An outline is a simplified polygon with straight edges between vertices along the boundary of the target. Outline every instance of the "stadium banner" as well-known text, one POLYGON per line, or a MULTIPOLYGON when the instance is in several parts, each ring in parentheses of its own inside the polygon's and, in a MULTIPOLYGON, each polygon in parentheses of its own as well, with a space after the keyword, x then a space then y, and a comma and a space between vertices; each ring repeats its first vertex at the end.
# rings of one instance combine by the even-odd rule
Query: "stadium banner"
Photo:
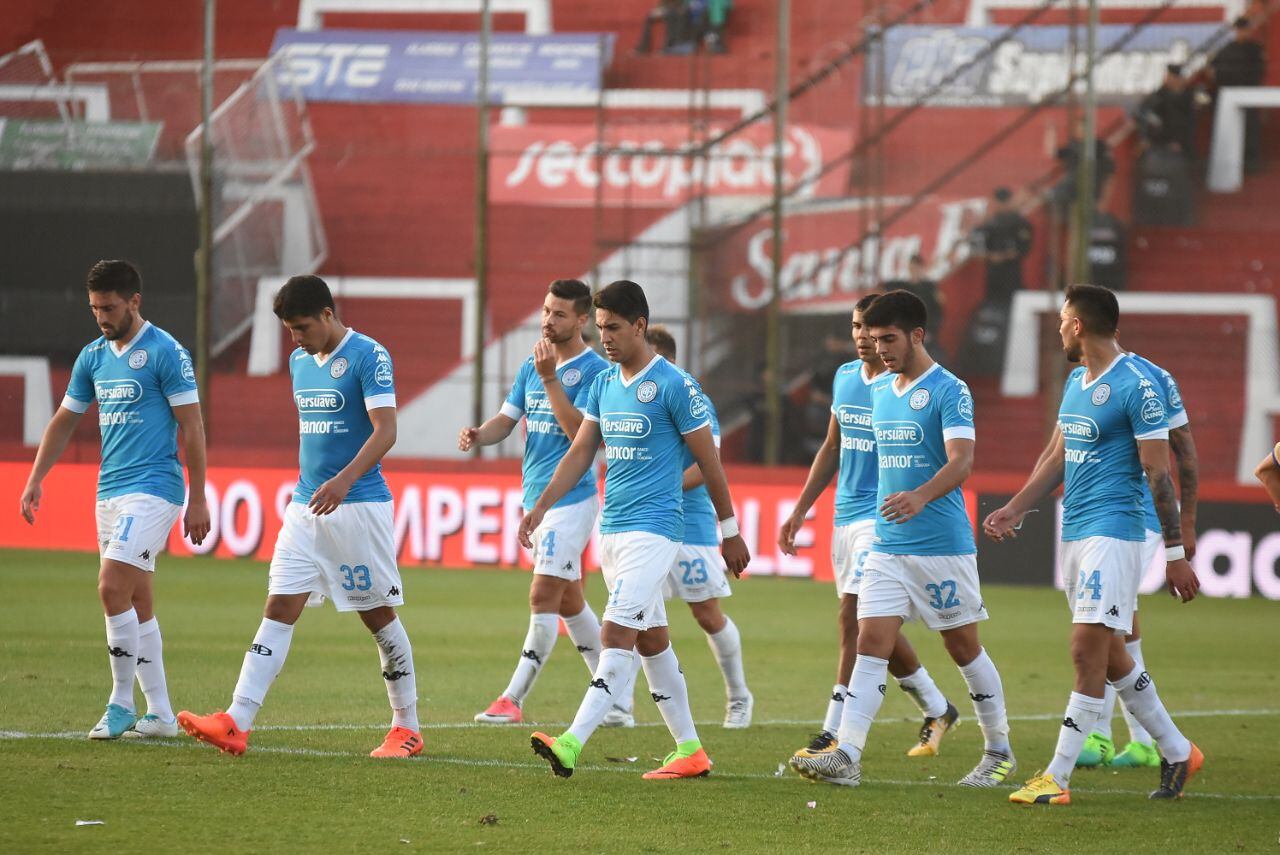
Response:
MULTIPOLYGON (((270 53, 284 53, 284 62, 280 63, 280 83, 297 87, 308 102, 475 104, 479 85, 479 35, 474 33, 389 31, 329 29, 306 31, 284 28, 277 30, 270 53)), ((598 96, 603 72, 612 55, 613 35, 584 33, 533 36, 511 33, 494 33, 490 44, 489 85, 491 103, 502 104, 517 91, 544 99, 558 95, 570 97, 576 102, 598 96)))
MULTIPOLYGON (((395 535, 402 564, 459 567, 530 566, 515 537, 523 513, 518 473, 387 472, 395 503, 395 535)), ((811 510, 797 538, 798 556, 783 556, 776 543, 777 529, 793 509, 804 479, 803 471, 733 468, 730 475, 740 527, 753 556, 748 574, 831 580, 832 494, 828 490, 811 510)), ((1201 499, 1196 567, 1205 595, 1217 597, 1262 596, 1280 601, 1280 532, 1275 531, 1276 512, 1268 502, 1201 499)), ((212 515, 211 536, 198 548, 182 538, 180 521, 170 536, 169 550, 177 555, 206 554, 221 558, 248 557, 268 561, 295 483, 295 469, 213 467, 209 472, 207 489, 212 515)), ((43 484, 43 498, 35 526, 28 526, 17 513, 0 515, 0 548, 94 550, 96 538, 94 512, 97 466, 69 463, 55 467, 43 484)), ((980 574, 987 582, 1047 586, 1055 585, 1058 521, 1051 507, 1028 516, 1018 539, 1000 545, 978 537, 980 574)), ((971 524, 1006 502, 1012 493, 980 488, 964 493, 971 524)), ((0 461, 0 494, 17 497, 26 483, 29 464, 0 461)), ((1143 581, 1143 592, 1160 590, 1162 569, 1154 565, 1143 581)), ((592 543, 585 565, 598 568, 597 549, 592 543)))
MULTIPOLYGON (((1012 32, 1002 27, 905 25, 892 28, 886 33, 884 103, 889 106, 909 106, 981 54, 982 58, 950 81, 926 102, 932 106, 961 107, 1004 107, 1036 104, 1065 87, 1072 73, 1071 26, 1025 26, 1012 32)), ((1100 105, 1126 105, 1159 88, 1168 63, 1187 63, 1195 53, 1229 36, 1220 24, 1153 24, 1140 28, 1130 39, 1130 25, 1099 25, 1096 44, 1103 55, 1095 65, 1094 82, 1100 105)), ((861 94, 865 104, 877 103, 880 89, 875 72, 879 64, 869 60, 861 94)), ((1085 56, 1082 50, 1076 56, 1077 71, 1084 71, 1085 56)), ((1083 77, 1076 84, 1081 94, 1085 88, 1083 77)), ((1083 45, 1082 30, 1076 35, 1083 45)))
MULTIPOLYGON (((773 131, 770 125, 753 125, 699 157, 676 155, 694 148, 687 123, 637 123, 607 129, 602 145, 594 126, 581 124, 559 125, 496 126, 491 129, 490 192, 492 201, 499 203, 590 206, 596 203, 598 191, 603 205, 676 205, 697 194, 768 197, 774 190, 773 131)), ((852 143, 849 131, 804 124, 788 126, 784 146, 784 186, 791 187, 803 180, 812 180, 795 195, 800 198, 844 196, 848 181, 848 162, 819 177, 825 164, 848 151, 852 143)))
POLYGON ((84 170, 102 168, 114 170, 144 168, 151 162, 162 130, 162 123, 118 121, 98 122, 0 118, 0 169, 27 170, 84 170))

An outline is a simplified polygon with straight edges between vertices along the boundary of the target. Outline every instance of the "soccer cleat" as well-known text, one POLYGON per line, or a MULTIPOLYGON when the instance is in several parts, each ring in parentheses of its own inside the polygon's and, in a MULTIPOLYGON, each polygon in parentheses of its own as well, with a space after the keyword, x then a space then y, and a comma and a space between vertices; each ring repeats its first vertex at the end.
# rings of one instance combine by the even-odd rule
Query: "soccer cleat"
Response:
POLYGON ((153 714, 146 714, 135 722, 130 729, 121 734, 122 739, 173 738, 178 735, 179 729, 175 720, 165 721, 153 714))
POLYGON ((1161 779, 1159 788, 1148 795, 1151 800, 1171 800, 1183 798, 1185 786, 1200 769, 1204 762, 1204 755, 1193 742, 1188 760, 1172 763, 1161 758, 1161 779))
POLYGON ((1043 774, 1028 780, 1023 788, 1009 795, 1009 801, 1016 804, 1033 805, 1031 804, 1070 805, 1070 790, 1060 787, 1052 775, 1048 774, 1043 774))
POLYGON ((832 750, 801 756, 799 752, 791 758, 789 765, 795 772, 812 781, 820 781, 842 786, 856 786, 860 785, 861 771, 860 763, 854 762, 844 750, 837 747, 832 750))
POLYGON ((957 783, 961 786, 977 788, 990 788, 1002 784, 1016 769, 1016 760, 1010 755, 992 751, 984 751, 983 756, 974 769, 957 783))
POLYGON ((959 720, 958 710, 949 701, 946 710, 941 717, 925 717, 919 732, 918 743, 908 750, 907 756, 916 757, 935 756, 939 754, 939 747, 942 737, 947 731, 956 726, 959 720))
POLYGON ((1111 765, 1115 755, 1114 744, 1111 738, 1103 736, 1095 732, 1087 737, 1075 764, 1077 768, 1090 768, 1111 765))
POLYGON ((521 707, 512 699, 504 695, 492 702, 487 709, 474 717, 474 721, 482 723, 507 724, 521 723, 523 719, 521 707))
POLYGON ((712 763, 698 742, 691 741, 677 746, 677 750, 667 755, 661 767, 643 774, 642 778, 646 780, 671 780, 706 776, 710 774, 712 763))
POLYGON ((834 735, 823 730, 813 736, 809 745, 795 752, 794 758, 810 757, 835 750, 838 741, 834 735))
POLYGON ((114 704, 108 704, 104 713, 99 721, 88 734, 88 739, 95 739, 110 740, 119 738, 133 726, 137 720, 135 713, 121 706, 114 704))
POLYGON ((558 738, 552 738, 542 732, 535 732, 531 738, 531 745, 535 754, 547 760, 556 776, 567 778, 573 774, 576 762, 582 750, 582 744, 573 736, 567 733, 558 738))
POLYGON ((1123 767, 1127 768, 1144 767, 1159 767, 1161 762, 1160 755, 1153 745, 1139 742, 1131 741, 1124 748, 1109 764, 1113 767, 1123 767))
POLYGON ((250 731, 242 731, 238 729, 233 718, 225 712, 218 712, 203 716, 198 716, 184 710, 177 715, 177 723, 186 733, 199 741, 208 743, 223 752, 238 756, 246 751, 250 731))
POLYGON ((628 711, 617 705, 613 705, 604 718, 601 723, 601 727, 628 728, 635 728, 635 720, 632 712, 628 711))
POLYGON ((370 752, 370 756, 376 758, 407 758, 415 756, 422 752, 424 743, 420 733, 401 726, 396 726, 391 728, 381 745, 377 748, 370 752))
POLYGON ((743 698, 730 699, 726 704, 726 712, 723 724, 724 729, 746 729, 751 725, 754 700, 752 695, 749 693, 743 698))

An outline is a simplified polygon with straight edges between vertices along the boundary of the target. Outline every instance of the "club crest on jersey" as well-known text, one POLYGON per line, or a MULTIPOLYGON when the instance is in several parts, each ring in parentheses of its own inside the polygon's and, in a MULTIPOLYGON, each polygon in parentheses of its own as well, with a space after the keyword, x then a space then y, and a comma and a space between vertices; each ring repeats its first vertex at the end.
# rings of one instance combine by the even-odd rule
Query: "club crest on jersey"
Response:
POLYGON ((656 398, 658 390, 657 384, 653 381, 647 381, 641 383, 637 389, 636 395, 638 400, 642 403, 647 403, 651 402, 656 398))
POLYGON ((930 398, 930 392, 926 389, 918 389, 911 394, 909 401, 909 406, 915 410, 921 410, 928 405, 930 398))
POLYGON ((1158 399, 1154 398, 1146 401, 1143 405, 1141 411, 1141 416, 1144 422, 1155 425, 1165 420, 1166 415, 1165 410, 1161 402, 1158 399))
POLYGON ((579 369, 571 368, 564 372, 560 379, 561 385, 565 387, 572 387, 577 385, 581 379, 581 373, 579 369))
POLYGON ((393 372, 390 363, 379 363, 375 370, 375 381, 379 386, 390 387, 393 381, 393 372))
POLYGON ((1092 403, 1096 406, 1101 406, 1108 401, 1112 390, 1108 384, 1104 383, 1096 387, 1092 394, 1091 399, 1092 403))
POLYGON ((335 359, 330 369, 330 374, 333 379, 339 379, 344 375, 348 367, 348 359, 341 357, 335 359))
POLYGON ((146 350, 134 350, 130 355, 128 361, 129 367, 136 370, 143 368, 147 364, 148 354, 146 350))

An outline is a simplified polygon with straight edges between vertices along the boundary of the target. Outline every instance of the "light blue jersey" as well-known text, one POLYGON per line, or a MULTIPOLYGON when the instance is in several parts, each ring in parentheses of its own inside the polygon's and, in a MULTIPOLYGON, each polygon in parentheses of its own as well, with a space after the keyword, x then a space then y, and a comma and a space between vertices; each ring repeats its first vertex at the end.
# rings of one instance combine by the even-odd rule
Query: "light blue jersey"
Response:
POLYGON ((97 496, 99 500, 132 493, 144 493, 181 506, 186 496, 181 463, 177 455, 177 423, 172 412, 173 407, 198 403, 194 369, 189 352, 166 332, 146 321, 135 337, 120 350, 102 336, 84 348, 76 359, 62 407, 82 414, 97 400, 102 447, 97 496))
MULTIPOLYGON (((349 329, 337 348, 323 360, 300 349, 293 353, 289 362, 294 398, 299 414, 300 446, 299 456, 300 476, 291 501, 306 504, 319 486, 337 474, 352 461, 374 431, 368 410, 396 406, 393 365, 387 350, 372 339, 349 329)), ((354 483, 343 500, 344 504, 364 502, 387 502, 393 500, 378 462, 354 483)))
MULTIPOLYGON (((933 478, 948 461, 944 443, 950 439, 975 439, 973 398, 967 385, 936 363, 901 393, 895 387, 896 379, 872 387, 872 417, 879 469, 878 506, 891 494, 916 489, 933 478)), ((976 551, 971 522, 967 514, 960 487, 926 505, 919 514, 902 524, 891 522, 877 514, 875 551, 897 555, 927 556, 972 554, 976 551)))
POLYGON ((1071 541, 1097 536, 1133 541, 1145 540, 1146 502, 1151 501, 1144 489, 1146 481, 1138 454, 1137 440, 1168 438, 1167 416, 1160 391, 1135 360, 1127 355, 1120 355, 1091 382, 1085 383, 1086 367, 1076 368, 1067 379, 1057 423, 1065 441, 1065 484, 1063 505, 1062 540, 1071 541))
MULTIPOLYGON (((718 546, 720 542, 718 518, 705 484, 700 485, 683 493, 684 535, 683 541, 686 545, 697 546, 718 546)), ((716 445, 719 446, 721 433, 717 412, 710 398, 697 386, 707 406, 707 411, 716 445)), ((692 453, 686 447, 683 462, 684 471, 695 463, 692 453)))
MULTIPOLYGON (((527 510, 532 508, 549 482, 571 443, 556 419, 542 381, 534 366, 533 358, 529 357, 520 367, 510 392, 501 409, 502 414, 517 421, 523 416, 526 420, 526 439, 522 465, 523 506, 527 510)), ((608 368, 608 362, 588 347, 577 356, 557 366, 556 375, 567 398, 578 410, 585 410, 588 393, 597 374, 608 368)), ((578 503, 596 492, 595 470, 589 470, 578 483, 557 503, 556 507, 578 503)))
POLYGON ((877 497, 879 476, 874 432, 872 424, 872 388, 892 379, 892 374, 884 372, 870 380, 865 377, 863 361, 855 360, 840 367, 833 382, 831 411, 840 428, 841 440, 836 494, 834 523, 838 526, 876 518, 878 506, 877 497))
POLYGON ((708 404, 693 379, 658 355, 651 363, 629 380, 624 380, 617 364, 598 374, 591 388, 584 418, 597 422, 606 447, 605 496, 600 528, 602 534, 637 531, 652 533, 681 543, 684 536, 682 482, 686 445, 683 436, 710 424, 708 404))
MULTIPOLYGON (((1169 372, 1149 360, 1131 352, 1129 356, 1154 384, 1153 388, 1161 395, 1161 401, 1166 411, 1169 430, 1185 426, 1189 421, 1177 383, 1169 372)), ((1148 531, 1161 532, 1162 528, 1148 484, 1144 477, 1143 486, 1144 500, 1146 507, 1146 527, 1148 531)))

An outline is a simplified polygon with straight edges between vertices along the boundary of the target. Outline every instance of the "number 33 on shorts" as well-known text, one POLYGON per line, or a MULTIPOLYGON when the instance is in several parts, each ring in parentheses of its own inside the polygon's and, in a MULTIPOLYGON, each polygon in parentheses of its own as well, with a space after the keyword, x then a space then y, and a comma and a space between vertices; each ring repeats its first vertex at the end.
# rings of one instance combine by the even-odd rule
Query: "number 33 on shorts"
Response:
POLYGON ((366 565, 357 565, 353 567, 344 564, 338 569, 342 575, 341 587, 345 591, 368 591, 372 586, 370 570, 366 565))

